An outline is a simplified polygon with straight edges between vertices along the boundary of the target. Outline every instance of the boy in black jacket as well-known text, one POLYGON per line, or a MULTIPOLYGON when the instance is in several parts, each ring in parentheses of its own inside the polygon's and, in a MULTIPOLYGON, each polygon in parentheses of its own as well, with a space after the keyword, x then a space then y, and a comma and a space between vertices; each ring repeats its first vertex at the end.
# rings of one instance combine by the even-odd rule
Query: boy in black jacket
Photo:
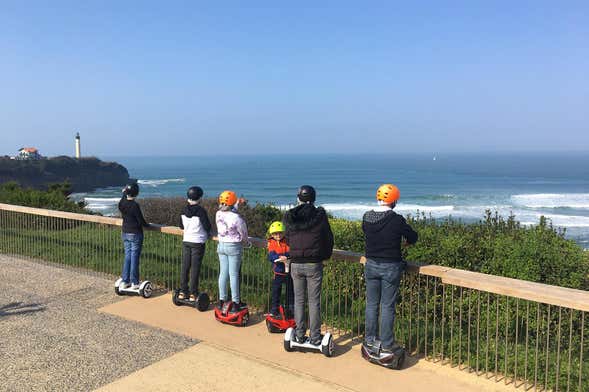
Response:
POLYGON ((181 275, 181 286, 178 298, 183 300, 188 294, 190 301, 195 301, 198 294, 199 278, 201 264, 204 256, 206 242, 210 235, 211 225, 206 210, 198 204, 203 196, 203 190, 197 186, 193 186, 187 190, 188 205, 186 205, 181 215, 180 226, 184 231, 183 236, 183 259, 181 275), (188 275, 190 272, 190 293, 188 289, 188 275))
POLYGON ((294 339, 300 343, 305 342, 305 292, 307 292, 309 304, 310 336, 310 342, 315 345, 321 344, 321 329, 320 299, 323 270, 323 261, 331 257, 333 246, 333 235, 324 208, 314 206, 316 194, 312 186, 304 185, 299 188, 298 197, 299 205, 289 210, 285 215, 286 235, 289 239, 290 251, 290 271, 293 281, 295 300, 295 312, 296 329, 294 339))
POLYGON ((371 346, 380 337, 382 344, 382 353, 392 353, 394 349, 394 341, 393 328, 400 281, 406 266, 401 254, 401 244, 403 239, 409 244, 413 244, 417 241, 418 235, 406 222, 403 216, 396 214, 393 210, 400 195, 398 188, 390 184, 385 184, 378 188, 376 197, 379 207, 366 212, 363 217, 362 227, 365 235, 365 254, 367 260, 365 266, 366 300, 365 344, 371 346), (380 335, 378 332, 379 308, 380 306, 380 335))
POLYGON ((122 274, 122 282, 119 288, 128 288, 132 282, 132 289, 139 289, 139 264, 143 240, 143 227, 150 226, 145 220, 139 206, 135 200, 139 193, 139 186, 135 181, 126 186, 123 192, 123 196, 119 202, 118 207, 123 219, 122 234, 125 256, 122 274))

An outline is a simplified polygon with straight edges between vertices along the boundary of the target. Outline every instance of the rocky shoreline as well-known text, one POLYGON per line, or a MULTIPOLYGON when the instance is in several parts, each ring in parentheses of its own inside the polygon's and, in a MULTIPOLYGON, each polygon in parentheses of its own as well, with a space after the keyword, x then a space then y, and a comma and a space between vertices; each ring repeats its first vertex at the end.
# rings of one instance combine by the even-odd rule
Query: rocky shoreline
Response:
POLYGON ((0 183, 15 181, 23 187, 28 187, 38 189, 46 189, 49 185, 66 182, 70 184, 72 192, 88 192, 100 188, 124 185, 129 179, 128 170, 123 166, 115 162, 105 162, 93 157, 77 159, 64 156, 34 160, 15 160, 8 158, 0 158, 0 183))

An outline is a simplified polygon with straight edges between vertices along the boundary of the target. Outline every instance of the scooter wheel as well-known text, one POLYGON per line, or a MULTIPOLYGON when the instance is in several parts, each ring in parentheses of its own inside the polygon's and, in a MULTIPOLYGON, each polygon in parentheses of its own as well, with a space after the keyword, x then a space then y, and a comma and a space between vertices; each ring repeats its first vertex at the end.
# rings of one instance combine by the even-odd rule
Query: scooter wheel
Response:
POLYGON ((294 335, 294 331, 292 328, 288 328, 286 332, 283 340, 283 344, 285 351, 290 352, 294 351, 294 349, 291 345, 291 339, 292 339, 294 335))
POLYGON ((114 289, 116 294, 117 295, 122 296, 124 295, 119 289, 116 285, 114 289))
POLYGON ((198 296, 196 306, 197 309, 202 312, 208 310, 210 303, 210 299, 207 293, 200 293, 198 296))
POLYGON ((177 288, 176 290, 174 290, 172 294, 172 298, 173 304, 177 306, 181 306, 181 301, 180 303, 178 299, 179 291, 177 288))
POLYGON ((405 359, 405 352, 403 352, 399 357, 399 358, 395 367, 396 370, 400 370, 404 367, 403 366, 405 359))
POLYGON ((267 328, 270 333, 278 333, 282 331, 278 328, 272 323, 268 320, 266 320, 266 324, 267 328))
POLYGON ((326 345, 322 345, 321 348, 321 352, 327 357, 332 357, 334 352, 334 345, 332 336, 330 334, 328 341, 326 345))
POLYGON ((144 298, 148 298, 152 296, 153 291, 153 287, 151 283, 149 281, 142 290, 141 289, 139 294, 144 298))
POLYGON ((243 317, 242 319, 241 326, 244 327, 246 326, 249 320, 249 315, 247 312, 243 317))

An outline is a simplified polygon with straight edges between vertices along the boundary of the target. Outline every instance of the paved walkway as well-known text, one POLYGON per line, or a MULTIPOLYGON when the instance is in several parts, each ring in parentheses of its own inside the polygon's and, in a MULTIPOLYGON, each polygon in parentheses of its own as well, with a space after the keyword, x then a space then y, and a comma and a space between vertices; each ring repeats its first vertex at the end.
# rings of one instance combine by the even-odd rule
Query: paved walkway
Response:
POLYGON ((213 311, 199 312, 193 308, 173 306, 170 294, 150 299, 132 298, 103 307, 101 311, 202 340, 201 344, 122 379, 106 387, 103 391, 113 391, 125 388, 153 391, 168 390, 220 391, 225 390, 260 391, 293 390, 304 385, 306 390, 346 390, 375 392, 397 390, 405 392, 434 390, 438 392, 445 391, 513 391, 513 387, 508 387, 456 369, 410 358, 406 368, 400 371, 386 369, 369 363, 361 358, 358 346, 339 342, 334 358, 327 358, 317 353, 285 352, 282 344, 283 334, 269 334, 264 323, 260 322, 244 328, 221 324, 214 320, 213 311))
POLYGON ((254 391, 259 392, 282 390, 319 391, 450 391, 514 391, 509 387, 445 366, 409 359, 406 368, 401 371, 388 370, 368 363, 360 357, 359 346, 340 341, 333 359, 316 353, 285 352, 282 347, 282 334, 268 334, 264 322, 253 323, 244 329, 215 322, 212 310, 201 313, 192 308, 173 306, 169 293, 149 299, 135 297, 119 297, 114 294, 111 280, 88 275, 71 270, 0 255, 0 360, 0 391, 43 391, 48 390, 87 391, 97 388, 101 391, 137 390, 146 391, 254 391))
POLYGON ((196 344, 198 340, 96 311, 99 307, 122 300, 114 294, 111 279, 105 279, 65 269, 0 255, 0 391, 88 391, 113 381, 196 344))

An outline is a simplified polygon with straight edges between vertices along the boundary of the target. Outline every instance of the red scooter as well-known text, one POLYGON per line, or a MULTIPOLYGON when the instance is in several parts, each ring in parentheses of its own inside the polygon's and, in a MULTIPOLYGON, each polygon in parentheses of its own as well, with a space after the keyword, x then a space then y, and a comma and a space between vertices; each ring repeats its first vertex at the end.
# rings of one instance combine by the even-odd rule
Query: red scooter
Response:
MULTIPOLYGON (((279 308, 279 314, 277 318, 275 315, 269 314, 266 315, 266 324, 267 328, 270 333, 281 333, 285 332, 289 328, 294 328, 296 324, 293 313, 286 310, 284 306, 280 305, 279 308)), ((282 273, 274 271, 274 275, 289 276, 289 267, 290 263, 288 259, 284 262, 285 266, 285 273, 282 273)), ((290 308, 288 292, 291 281, 290 279, 287 279, 286 286, 286 309, 290 308)))
POLYGON ((215 308, 215 316, 216 320, 227 324, 245 327, 249 320, 249 310, 246 303, 241 303, 238 310, 233 311, 234 303, 231 301, 226 301, 220 309, 217 305, 215 308))

